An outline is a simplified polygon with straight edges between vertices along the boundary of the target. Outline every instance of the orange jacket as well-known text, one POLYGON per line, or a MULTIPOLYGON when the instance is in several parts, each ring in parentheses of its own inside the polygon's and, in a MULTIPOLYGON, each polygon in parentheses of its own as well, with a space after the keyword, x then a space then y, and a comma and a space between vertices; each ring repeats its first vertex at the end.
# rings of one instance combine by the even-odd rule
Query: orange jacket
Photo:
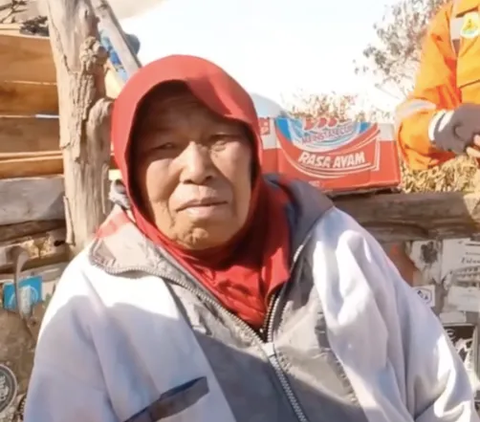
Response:
POLYGON ((401 152, 408 165, 414 169, 426 169, 440 164, 454 157, 453 153, 440 151, 432 146, 429 133, 429 126, 436 113, 456 108, 463 102, 480 104, 480 0, 455 0, 444 5, 431 22, 424 44, 420 66, 417 76, 414 90, 407 100, 397 108, 395 121, 396 135, 401 152))

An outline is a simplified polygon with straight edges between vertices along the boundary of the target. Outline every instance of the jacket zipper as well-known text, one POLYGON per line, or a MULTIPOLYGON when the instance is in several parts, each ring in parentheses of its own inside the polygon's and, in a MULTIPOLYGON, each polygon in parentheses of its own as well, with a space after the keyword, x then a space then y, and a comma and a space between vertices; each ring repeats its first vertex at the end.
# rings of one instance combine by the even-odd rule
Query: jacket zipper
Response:
MULTIPOLYGON (((276 353, 273 336, 274 335, 273 324, 274 317, 277 313, 284 291, 285 292, 287 284, 285 283, 275 295, 272 301, 272 305, 268 308, 264 327, 266 334, 266 342, 261 339, 256 332, 254 332, 255 336, 261 340, 261 346, 269 361, 295 414, 300 422, 308 422, 308 419, 302 409, 281 366, 276 353)), ((292 274, 296 263, 301 252, 304 246, 310 238, 311 231, 297 249, 293 257, 290 272, 292 274)))
MULTIPOLYGON (((188 291, 199 296, 203 300, 207 302, 222 312, 227 314, 245 330, 252 335, 253 338, 259 342, 261 347, 274 371, 286 397, 294 412, 299 422, 308 422, 308 419, 304 413, 299 402, 294 393, 277 357, 273 339, 273 321, 274 317, 277 312, 286 284, 284 284, 274 296, 266 314, 264 329, 266 336, 262 338, 258 333, 240 318, 226 309, 215 299, 199 287, 194 287, 188 283, 174 277, 165 275, 160 272, 144 267, 130 267, 119 270, 108 269, 91 260, 92 264, 113 275, 117 275, 126 272, 143 272, 167 280, 184 288, 188 291)), ((312 231, 310 231, 296 251, 293 257, 290 272, 292 273, 299 256, 305 245, 311 236, 312 231)), ((189 275, 191 279, 195 280, 190 274, 189 275)))

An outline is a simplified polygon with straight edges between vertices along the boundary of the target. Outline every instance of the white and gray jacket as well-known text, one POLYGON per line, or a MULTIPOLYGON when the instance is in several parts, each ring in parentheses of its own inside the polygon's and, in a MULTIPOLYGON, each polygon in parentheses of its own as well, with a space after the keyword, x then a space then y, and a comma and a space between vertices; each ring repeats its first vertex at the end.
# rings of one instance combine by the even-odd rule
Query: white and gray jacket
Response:
POLYGON ((139 232, 122 207, 117 206, 107 222, 107 233, 74 259, 65 271, 43 321, 26 405, 25 422, 357 422, 479 422, 473 404, 472 389, 463 366, 436 317, 402 279, 377 242, 349 216, 337 209, 313 188, 299 181, 290 188, 296 200, 288 208, 293 247, 291 279, 274 295, 264 329, 258 333, 228 311, 164 251, 153 245, 139 232))

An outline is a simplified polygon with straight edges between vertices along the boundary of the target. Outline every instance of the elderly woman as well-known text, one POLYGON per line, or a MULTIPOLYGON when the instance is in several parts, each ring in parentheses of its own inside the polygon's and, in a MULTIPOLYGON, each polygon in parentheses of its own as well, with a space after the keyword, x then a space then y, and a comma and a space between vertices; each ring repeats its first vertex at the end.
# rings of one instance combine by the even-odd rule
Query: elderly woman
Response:
POLYGON ((127 84, 115 104, 112 121, 112 137, 115 155, 125 186, 117 184, 113 196, 117 205, 92 244, 71 263, 63 275, 43 322, 26 407, 26 422, 236 422, 459 422, 478 421, 473 405, 472 390, 462 364, 433 313, 420 300, 400 276, 375 240, 350 217, 335 208, 326 197, 305 183, 287 181, 279 177, 263 177, 261 170, 261 143, 256 113, 249 95, 222 69, 203 59, 187 56, 172 56, 143 67, 127 84))

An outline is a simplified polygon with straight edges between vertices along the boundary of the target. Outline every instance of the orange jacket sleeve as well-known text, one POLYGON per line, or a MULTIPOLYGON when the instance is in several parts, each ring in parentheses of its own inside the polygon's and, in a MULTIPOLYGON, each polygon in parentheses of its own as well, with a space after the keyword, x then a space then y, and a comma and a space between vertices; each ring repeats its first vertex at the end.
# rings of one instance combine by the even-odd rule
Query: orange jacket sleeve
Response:
POLYGON ((429 125, 436 112, 453 109, 460 105, 460 94, 457 88, 456 79, 456 60, 455 53, 451 44, 449 23, 453 4, 447 3, 432 20, 424 42, 419 70, 416 78, 414 90, 404 103, 397 108, 395 118, 396 136, 402 156, 411 169, 426 169, 440 164, 454 157, 453 153, 440 151, 432 146, 429 134, 429 125))

